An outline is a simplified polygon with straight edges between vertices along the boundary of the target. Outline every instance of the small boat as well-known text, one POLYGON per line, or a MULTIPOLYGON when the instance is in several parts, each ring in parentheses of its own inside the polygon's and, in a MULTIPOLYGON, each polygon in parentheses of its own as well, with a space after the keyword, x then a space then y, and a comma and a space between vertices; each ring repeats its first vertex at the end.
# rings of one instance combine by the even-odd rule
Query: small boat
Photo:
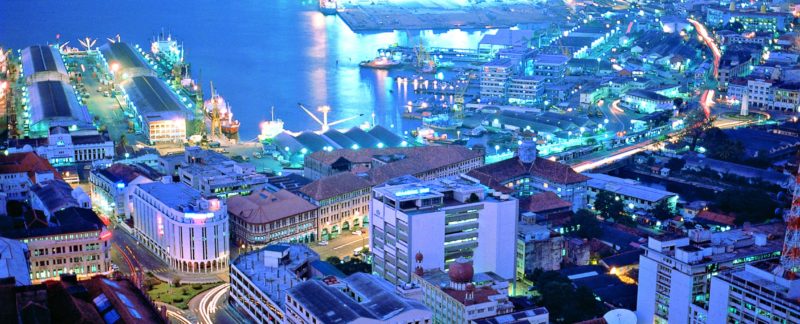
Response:
POLYGON ((380 56, 370 61, 363 61, 359 64, 361 67, 377 69, 389 69, 397 67, 401 65, 401 62, 384 56, 380 56))

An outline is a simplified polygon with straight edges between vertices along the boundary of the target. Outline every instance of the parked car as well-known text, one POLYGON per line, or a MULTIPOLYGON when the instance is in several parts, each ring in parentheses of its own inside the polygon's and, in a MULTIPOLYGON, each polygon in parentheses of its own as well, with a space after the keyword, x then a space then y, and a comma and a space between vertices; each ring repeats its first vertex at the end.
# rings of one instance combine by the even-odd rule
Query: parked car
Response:
POLYGON ((323 241, 318 241, 318 243, 317 244, 321 246, 326 246, 330 243, 326 240, 321 240, 323 241))

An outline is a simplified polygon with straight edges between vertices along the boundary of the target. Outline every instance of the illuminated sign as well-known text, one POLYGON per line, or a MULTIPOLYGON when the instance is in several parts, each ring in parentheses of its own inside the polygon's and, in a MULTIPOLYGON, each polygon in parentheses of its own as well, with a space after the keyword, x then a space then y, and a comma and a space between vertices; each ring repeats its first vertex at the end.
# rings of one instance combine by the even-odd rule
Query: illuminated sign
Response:
POLYGON ((417 188, 419 189, 414 189, 399 191, 394 194, 398 197, 422 194, 431 192, 429 188, 417 188))
POLYGON ((158 215, 157 218, 157 222, 158 234, 161 236, 165 235, 164 234, 164 228, 163 221, 161 215, 158 215))
POLYGON ((116 186, 118 189, 122 189, 125 188, 125 184, 123 183, 117 183, 116 186))
POLYGON ((185 217, 191 219, 198 220, 202 220, 206 219, 211 218, 215 215, 212 213, 185 213, 185 217))

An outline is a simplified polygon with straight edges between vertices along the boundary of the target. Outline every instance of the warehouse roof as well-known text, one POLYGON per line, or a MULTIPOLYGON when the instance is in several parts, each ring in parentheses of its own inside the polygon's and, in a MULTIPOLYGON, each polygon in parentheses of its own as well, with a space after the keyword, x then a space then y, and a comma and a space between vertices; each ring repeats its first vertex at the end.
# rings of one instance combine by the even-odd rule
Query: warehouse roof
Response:
POLYGON ((31 111, 31 123, 34 124, 44 121, 53 120, 65 120, 77 123, 91 123, 91 118, 88 111, 84 106, 80 105, 74 92, 71 86, 64 82, 58 81, 42 81, 33 83, 29 88, 29 96, 31 111))
POLYGON ((121 42, 115 42, 113 43, 108 43, 100 47, 101 52, 109 64, 118 63, 122 69, 137 68, 145 68, 149 69, 149 66, 140 55, 135 52, 128 44, 121 42))
POLYGON ((635 198, 650 202, 657 202, 666 198, 677 196, 677 194, 667 191, 643 185, 637 181, 629 179, 620 178, 604 174, 590 173, 584 174, 590 178, 587 183, 587 186, 601 190, 612 192, 619 195, 635 198))
POLYGON ((67 72, 61 56, 57 49, 46 45, 38 45, 25 48, 22 52, 21 57, 24 76, 31 76, 36 73, 45 72, 55 72, 67 75, 67 72))
POLYGON ((132 78, 124 83, 123 88, 136 108, 139 114, 148 119, 156 118, 159 116, 164 119, 170 119, 174 117, 185 117, 186 113, 186 107, 181 103, 176 94, 171 91, 163 81, 153 76, 138 76, 132 78))

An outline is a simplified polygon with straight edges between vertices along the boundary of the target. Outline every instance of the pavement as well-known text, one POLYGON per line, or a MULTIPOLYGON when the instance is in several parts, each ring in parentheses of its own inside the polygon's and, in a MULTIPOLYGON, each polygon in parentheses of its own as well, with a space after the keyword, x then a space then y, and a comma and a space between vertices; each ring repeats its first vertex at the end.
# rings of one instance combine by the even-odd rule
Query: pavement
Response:
POLYGON ((324 260, 332 255, 342 259, 347 256, 353 256, 354 249, 369 244, 369 238, 367 233, 365 232, 361 235, 355 235, 350 232, 347 232, 334 239, 328 241, 328 246, 321 246, 316 243, 312 243, 310 246, 313 250, 319 254, 321 259, 324 260))

